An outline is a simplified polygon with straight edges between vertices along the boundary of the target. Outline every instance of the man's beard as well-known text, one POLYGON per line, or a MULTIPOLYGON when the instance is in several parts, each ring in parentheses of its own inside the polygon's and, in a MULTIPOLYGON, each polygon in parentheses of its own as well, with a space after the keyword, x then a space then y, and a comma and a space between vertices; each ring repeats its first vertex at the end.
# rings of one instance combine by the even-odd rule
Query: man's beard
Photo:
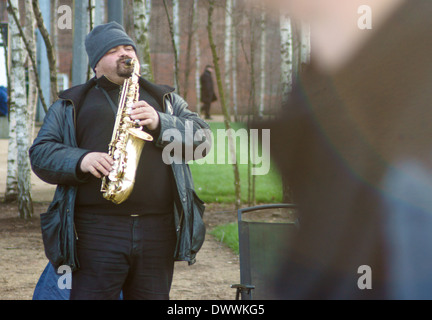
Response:
POLYGON ((124 63, 125 60, 128 60, 128 58, 122 58, 117 61, 117 74, 119 77, 128 78, 130 77, 133 71, 134 70, 130 67, 127 67, 124 63))

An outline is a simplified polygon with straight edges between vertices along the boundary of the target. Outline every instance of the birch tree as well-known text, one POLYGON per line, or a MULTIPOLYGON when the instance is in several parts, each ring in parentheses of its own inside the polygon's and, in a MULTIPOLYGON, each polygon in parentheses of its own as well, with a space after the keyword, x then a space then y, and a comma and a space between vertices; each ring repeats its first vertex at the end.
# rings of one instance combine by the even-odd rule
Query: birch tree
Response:
POLYGON ((200 38, 198 33, 199 27, 199 0, 194 0, 194 31, 195 53, 195 73, 196 95, 196 108, 199 115, 201 114, 201 84, 200 80, 201 60, 201 55, 200 38))
POLYGON ((195 31, 195 25, 194 27, 195 19, 195 3, 191 1, 191 6, 189 12, 188 30, 187 41, 185 68, 185 77, 183 93, 183 98, 187 101, 188 94, 189 88, 189 78, 191 70, 191 57, 193 44, 193 40, 195 31))
POLYGON ((237 77, 237 57, 238 49, 237 51, 238 46, 237 41, 237 14, 233 14, 237 11, 235 10, 236 6, 236 0, 231 0, 233 1, 232 6, 232 25, 231 38, 232 46, 231 44, 232 50, 231 66, 232 82, 232 103, 234 114, 234 121, 237 122, 238 120, 238 112, 237 77))
MULTIPOLYGON (((292 90, 293 80, 293 32, 291 20, 289 16, 283 15, 280 18, 281 51, 281 61, 282 59, 281 72, 282 93, 283 95, 282 100, 284 107, 287 101, 288 100, 292 90)), ((288 203, 293 201, 292 193, 285 179, 282 180, 283 188, 283 201, 288 203)))
POLYGON ((233 4, 232 0, 226 0, 225 17, 225 48, 224 52, 225 78, 225 89, 226 95, 225 97, 227 105, 230 106, 231 94, 230 89, 231 91, 231 64, 232 42, 232 31, 233 25, 232 20, 233 8, 233 4))
POLYGON ((18 197, 18 169, 17 154, 18 156, 16 133, 16 115, 15 92, 15 87, 14 85, 18 76, 23 77, 16 72, 21 70, 15 65, 17 59, 19 64, 24 62, 20 61, 21 57, 16 57, 17 53, 15 49, 14 51, 15 46, 20 45, 19 40, 19 36, 17 36, 16 32, 18 28, 16 21, 19 21, 19 11, 17 8, 17 1, 8 0, 10 46, 11 61, 9 73, 9 93, 10 97, 9 102, 9 127, 8 146, 7 169, 5 201, 10 202, 15 201, 18 197))
POLYGON ((173 0, 173 41, 177 58, 176 57, 175 72, 176 76, 175 77, 175 86, 180 94, 179 72, 180 72, 179 68, 180 52, 180 13, 179 0, 173 0))
MULTIPOLYGON (((257 117, 256 98, 257 93, 256 86, 255 59, 257 46, 256 43, 256 31, 255 26, 257 21, 256 15, 256 11, 255 7, 251 7, 249 14, 250 42, 250 48, 249 52, 250 54, 249 61, 247 58, 246 51, 245 54, 246 59, 249 63, 250 67, 250 78, 251 82, 250 87, 250 96, 249 100, 250 102, 248 116, 248 125, 251 121, 251 117, 255 120, 256 115, 257 117)), ((255 175, 252 175, 252 163, 255 163, 255 159, 251 158, 248 162, 248 202, 249 206, 255 205, 255 185, 256 179, 255 175)), ((252 146, 250 134, 248 137, 248 145, 252 146)))
MULTIPOLYGON (((27 100, 25 81, 25 69, 24 64, 25 54, 24 47, 18 27, 14 19, 10 16, 11 50, 11 70, 10 74, 11 78, 11 95, 10 100, 11 118, 15 118, 10 122, 11 132, 15 126, 15 132, 10 134, 10 141, 16 139, 16 145, 12 142, 8 147, 16 148, 16 152, 11 153, 16 156, 16 160, 10 158, 11 162, 17 162, 10 164, 15 168, 11 173, 10 177, 8 173, 8 179, 17 177, 18 203, 19 213, 21 218, 30 218, 33 214, 33 207, 31 195, 31 184, 30 163, 28 155, 29 142, 27 124, 28 123, 27 100)), ((19 17, 18 6, 18 0, 11 0, 10 5, 16 16, 19 17)))
POLYGON ((239 170, 237 162, 234 141, 232 135, 232 131, 229 113, 226 103, 224 90, 219 64, 219 58, 217 54, 216 46, 213 37, 213 30, 212 17, 214 9, 215 0, 209 0, 208 19, 207 28, 209 41, 212 53, 214 68, 216 75, 217 83, 219 92, 220 102, 222 107, 224 118, 224 124, 227 131, 229 149, 229 153, 231 157, 231 161, 233 165, 235 194, 236 199, 235 204, 236 209, 240 208, 241 204, 241 192, 240 177, 239 170))
POLYGON ((238 120, 238 103, 237 80, 237 58, 238 49, 237 51, 238 46, 237 41, 237 24, 235 23, 236 17, 234 14, 236 5, 236 0, 231 0, 233 1, 232 6, 233 10, 232 21, 233 19, 232 28, 231 38, 232 44, 232 57, 231 61, 232 85, 232 102, 234 117, 234 121, 237 122, 238 120))
POLYGON ((301 64, 308 64, 310 61, 311 40, 310 37, 310 25, 302 21, 301 26, 301 64))
MULTIPOLYGON (((52 44, 53 47, 55 52, 58 52, 58 30, 59 30, 57 22, 58 17, 57 14, 51 14, 50 17, 50 32, 51 36, 52 44)), ((51 8, 54 8, 54 12, 56 12, 59 7, 59 0, 51 0, 51 8)), ((59 67, 59 62, 57 58, 56 63, 56 70, 58 73, 59 67)), ((30 4, 29 10, 31 7, 31 1, 27 0, 25 0, 26 2, 26 7, 28 1, 30 4)), ((32 17, 33 17, 32 21, 35 21, 34 13, 32 13, 32 17)))
POLYGON ((174 58, 174 84, 177 91, 180 95, 179 72, 179 42, 180 44, 179 37, 179 4, 178 0, 173 0, 173 19, 171 19, 166 0, 163 0, 163 2, 168 22, 171 38, 173 48, 174 58))
POLYGON ((33 143, 32 142, 34 138, 35 120, 37 104, 38 97, 37 90, 37 80, 34 71, 35 67, 31 61, 30 56, 35 57, 34 60, 36 60, 36 48, 35 25, 34 13, 33 13, 31 0, 25 0, 25 15, 26 19, 25 32, 25 36, 28 42, 29 46, 29 52, 27 52, 28 77, 29 81, 27 103, 28 117, 28 121, 27 125, 29 132, 29 143, 33 143))
POLYGON ((282 87, 283 99, 285 102, 289 95, 292 90, 293 80, 293 40, 291 20, 289 16, 283 14, 280 18, 281 49, 281 58, 282 62, 281 69, 281 78, 282 87))
POLYGON ((260 93, 259 98, 260 98, 258 114, 261 119, 264 114, 265 103, 266 83, 266 67, 265 69, 266 63, 266 14, 264 10, 261 15, 260 24, 261 31, 260 46, 260 83, 260 93))
MULTIPOLYGON (((94 0, 88 0, 87 5, 88 30, 91 31, 95 26, 95 13, 96 9, 94 0)), ((90 79, 94 77, 94 72, 90 65, 88 63, 87 66, 87 71, 86 82, 90 80, 90 79)), ((53 38, 55 34, 53 32, 53 38)))
POLYGON ((38 0, 32 0, 33 9, 38 28, 41 33, 43 39, 46 47, 49 64, 50 75, 51 93, 50 102, 53 103, 58 97, 57 71, 57 62, 56 53, 54 48, 48 31, 45 26, 39 6, 38 0))
MULTIPOLYGON (((9 103, 9 123, 8 146, 7 169, 6 183, 5 200, 7 202, 15 201, 18 197, 18 169, 17 154, 18 156, 16 133, 16 108, 14 98, 14 87, 13 85, 16 81, 16 66, 13 66, 14 60, 14 56, 11 49, 10 51, 12 60, 11 67, 9 71, 9 92, 10 96, 9 103)), ((15 21, 9 18, 9 25, 10 41, 16 41, 13 36, 13 32, 15 27, 15 21)))
POLYGON ((150 81, 154 81, 150 52, 150 46, 149 42, 148 31, 150 17, 149 15, 151 11, 147 10, 148 3, 152 2, 149 0, 133 0, 134 24, 135 37, 138 51, 138 55, 141 59, 141 68, 140 72, 143 77, 150 81))
MULTIPOLYGON (((30 45, 26 38, 24 32, 19 23, 19 17, 16 15, 17 11, 12 9, 13 7, 11 0, 8 0, 8 4, 7 11, 8 9, 9 18, 13 20, 18 29, 20 35, 27 51, 28 57, 32 65, 32 68, 34 75, 36 83, 37 89, 41 103, 45 112, 48 112, 48 108, 44 97, 40 83, 40 78, 38 73, 38 69, 36 66, 36 58, 30 45)), ((9 75, 9 71, 7 74, 9 75)))

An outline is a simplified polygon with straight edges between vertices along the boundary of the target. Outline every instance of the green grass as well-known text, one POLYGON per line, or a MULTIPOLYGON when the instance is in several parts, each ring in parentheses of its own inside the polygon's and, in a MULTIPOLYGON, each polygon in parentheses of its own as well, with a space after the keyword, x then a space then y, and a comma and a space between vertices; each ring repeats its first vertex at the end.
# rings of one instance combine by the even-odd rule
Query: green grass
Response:
POLYGON ((212 235, 219 241, 223 242, 237 254, 239 254, 239 247, 238 228, 238 224, 236 223, 228 223, 230 224, 221 225, 214 228, 210 233, 212 235))
MULTIPOLYGON (((223 123, 210 123, 214 138, 213 145, 213 151, 206 158, 208 163, 213 155, 213 163, 200 164, 195 162, 190 162, 191 171, 193 175, 196 191, 202 200, 208 203, 233 203, 235 200, 234 177, 233 165, 228 163, 228 142, 225 143, 226 147, 225 150, 218 150, 217 145, 218 129, 225 129, 223 123), (218 160, 218 154, 225 152, 225 159, 218 160)), ((272 163, 269 172, 264 175, 255 175, 255 195, 257 203, 273 203, 282 201, 282 185, 280 176, 272 163)), ((248 164, 239 164, 242 203, 246 203, 248 199, 248 164)), ((239 163, 241 159, 248 159, 249 153, 247 141, 241 141, 240 137, 236 141, 237 162, 239 163)), ((233 130, 246 130, 244 125, 239 123, 232 123, 233 130)), ((261 151, 257 154, 261 156, 261 151)))

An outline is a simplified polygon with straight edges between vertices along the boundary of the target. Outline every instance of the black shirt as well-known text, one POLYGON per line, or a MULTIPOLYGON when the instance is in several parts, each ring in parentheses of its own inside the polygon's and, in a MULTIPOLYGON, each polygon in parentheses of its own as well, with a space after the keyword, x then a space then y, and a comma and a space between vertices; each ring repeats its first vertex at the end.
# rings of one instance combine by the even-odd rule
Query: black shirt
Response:
MULTIPOLYGON (((143 149, 137 169, 134 189, 128 199, 119 205, 104 199, 100 190, 102 181, 92 175, 87 183, 79 186, 76 201, 76 212, 104 214, 108 215, 170 213, 173 209, 173 180, 171 167, 162 161, 162 149, 156 147, 154 142, 146 142, 143 149)), ((120 86, 110 81, 105 76, 96 80, 97 85, 90 90, 77 110, 77 141, 79 147, 94 152, 108 152, 108 145, 111 140, 116 116, 111 108, 106 96, 102 92, 101 87, 108 93, 114 103, 118 104, 120 92, 120 86)), ((157 100, 142 88, 140 88, 140 100, 144 100, 159 112, 163 111, 157 100)), ((157 139, 156 133, 153 138, 157 139)))

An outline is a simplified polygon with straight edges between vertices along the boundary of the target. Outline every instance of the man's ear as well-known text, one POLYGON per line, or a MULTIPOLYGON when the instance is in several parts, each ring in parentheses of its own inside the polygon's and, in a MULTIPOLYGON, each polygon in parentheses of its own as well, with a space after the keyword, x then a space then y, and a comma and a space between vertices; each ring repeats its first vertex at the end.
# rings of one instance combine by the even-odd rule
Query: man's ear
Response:
POLYGON ((98 63, 93 69, 94 72, 97 77, 98 74, 98 63))

